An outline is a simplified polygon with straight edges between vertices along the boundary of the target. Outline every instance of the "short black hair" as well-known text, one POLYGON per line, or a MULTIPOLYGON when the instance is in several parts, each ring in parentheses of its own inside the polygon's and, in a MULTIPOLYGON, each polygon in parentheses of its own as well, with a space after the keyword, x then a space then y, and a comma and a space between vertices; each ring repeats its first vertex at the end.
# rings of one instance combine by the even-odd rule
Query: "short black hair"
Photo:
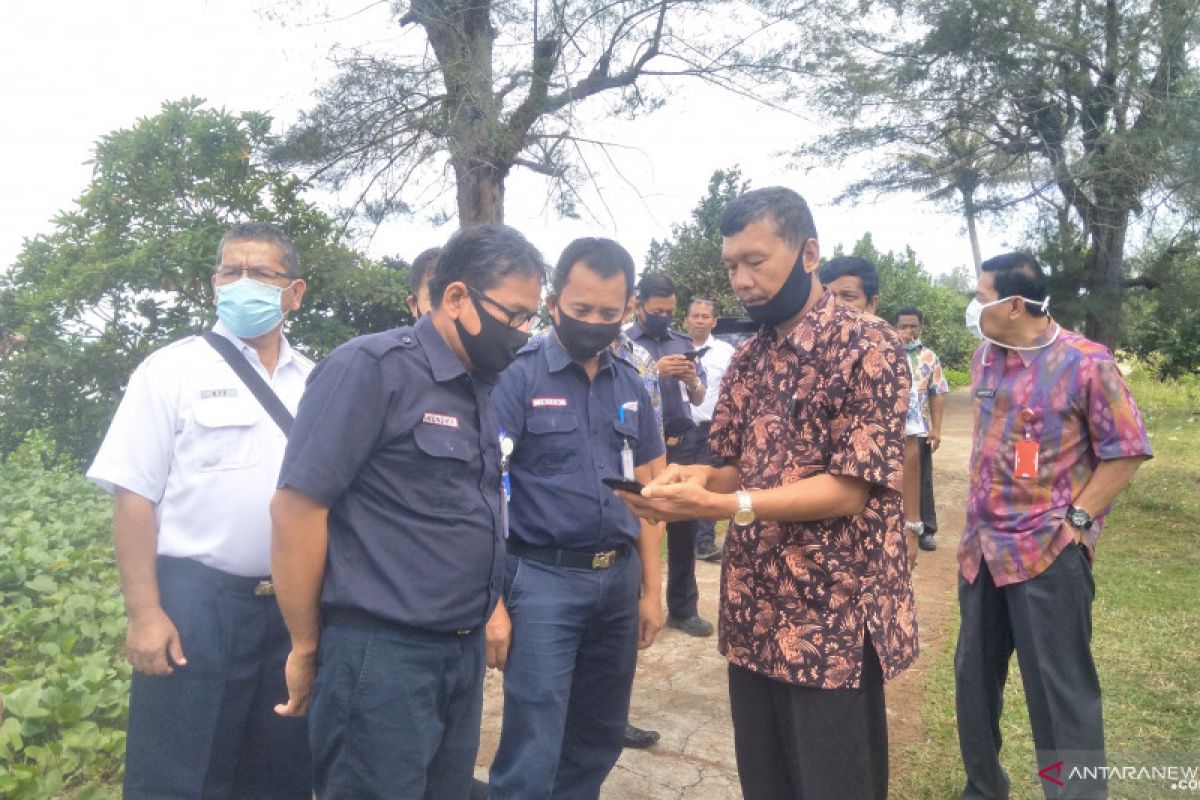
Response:
POLYGON ((919 322, 923 327, 924 321, 924 316, 921 310, 914 306, 910 305, 906 305, 898 309, 894 315, 894 323, 898 324, 900 316, 915 316, 919 322))
POLYGON ((636 271, 633 258, 624 247, 612 239, 593 237, 583 237, 575 240, 568 244, 558 259, 552 278, 552 290, 556 296, 560 294, 568 280, 573 266, 581 261, 602 278, 611 278, 619 274, 625 275, 625 295, 626 301, 633 294, 636 271))
POLYGON ((1031 316, 1038 317, 1047 315, 1047 311, 1036 304, 1042 303, 1048 297, 1048 286, 1045 273, 1035 257, 1024 252, 1016 251, 995 256, 982 262, 981 271, 993 273, 994 285, 1000 299, 1019 295, 1026 300, 1025 308, 1031 316))
POLYGON ((662 273, 645 273, 637 284, 638 299, 642 302, 655 297, 668 297, 675 296, 677 292, 675 284, 670 277, 662 273))
POLYGON ((439 308, 446 288, 452 282, 460 281, 481 292, 491 289, 510 276, 537 277, 540 283, 545 283, 546 265, 539 251, 518 231, 506 225, 490 223, 460 229, 446 243, 428 280, 432 308, 439 308))
POLYGON ((861 283, 863 291, 869 300, 878 297, 880 284, 878 271, 874 263, 864 258, 853 256, 842 256, 831 259, 821 266, 819 272, 819 279, 823 285, 827 285, 833 281, 845 276, 857 277, 861 283))
POLYGON ((222 266, 224 248, 231 242, 256 242, 273 244, 281 250, 282 262, 287 277, 299 278, 299 254, 292 238, 280 227, 270 223, 258 221, 249 221, 234 225, 223 235, 218 245, 217 256, 214 272, 222 266))
POLYGON ((694 297, 688 302, 687 311, 690 314, 692 307, 696 304, 701 304, 709 307, 710 310, 715 318, 718 314, 718 309, 716 303, 712 300, 700 297, 694 297))
POLYGON ((418 295, 419 289, 429 281, 430 276, 438 261, 443 248, 434 246, 424 250, 414 258, 410 270, 410 292, 414 297, 418 295))
POLYGON ((751 224, 769 217, 775 224, 777 235, 792 246, 802 247, 808 239, 818 239, 817 233, 809 207, 803 197, 791 189, 775 186, 745 192, 726 206, 720 219, 719 228, 722 236, 732 236, 751 224))

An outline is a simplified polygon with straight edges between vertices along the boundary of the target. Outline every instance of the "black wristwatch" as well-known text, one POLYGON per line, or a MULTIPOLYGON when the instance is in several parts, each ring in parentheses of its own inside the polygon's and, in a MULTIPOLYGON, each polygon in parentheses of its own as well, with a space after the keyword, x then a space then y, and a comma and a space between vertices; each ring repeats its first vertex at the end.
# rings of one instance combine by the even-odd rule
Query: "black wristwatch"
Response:
POLYGON ((1079 530, 1086 531, 1092 527, 1093 523, 1093 519, 1090 514, 1086 511, 1071 504, 1068 509, 1066 515, 1067 522, 1073 527, 1079 530))

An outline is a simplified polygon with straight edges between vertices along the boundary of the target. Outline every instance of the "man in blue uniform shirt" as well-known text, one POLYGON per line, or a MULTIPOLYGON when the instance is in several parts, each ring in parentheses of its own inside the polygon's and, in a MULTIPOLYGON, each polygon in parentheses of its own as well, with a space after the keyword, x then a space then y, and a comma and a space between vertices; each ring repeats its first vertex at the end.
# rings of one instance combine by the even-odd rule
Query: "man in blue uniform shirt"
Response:
MULTIPOLYGON (((690 337, 670 330, 677 303, 675 284, 667 275, 652 273, 643 276, 637 288, 636 322, 627 332, 630 339, 645 349, 656 360, 662 399, 662 419, 667 448, 667 460, 674 464, 693 464, 706 459, 706 431, 695 424, 690 407, 702 404, 706 395, 706 375, 702 364, 683 355, 695 351, 690 337)), ((695 575, 697 520, 670 522, 666 528, 668 546, 667 625, 693 636, 710 636, 713 632, 713 624, 698 615, 698 591, 695 575)))
POLYGON ((504 550, 498 427, 488 401, 497 376, 528 340, 528 326, 538 307, 545 268, 540 254, 517 232, 500 224, 459 230, 447 243, 429 281, 432 310, 410 326, 355 339, 338 348, 314 370, 296 419, 273 501, 272 571, 293 647, 287 663, 288 703, 277 710, 285 716, 309 713, 315 789, 320 797, 464 799, 470 790, 479 739, 484 661, 501 666, 507 649, 508 622, 501 609, 483 633, 501 590, 504 550))
POLYGON ((651 402, 637 369, 608 347, 617 336, 635 275, 632 257, 614 240, 587 238, 570 243, 556 264, 548 306, 555 330, 524 349, 501 378, 492 400, 504 437, 512 443, 510 520, 504 599, 514 632, 504 679, 505 699, 500 746, 491 768, 490 799, 594 798, 621 751, 638 649, 650 646, 662 622, 659 556, 660 528, 639 522, 601 480, 625 477, 647 482, 664 466, 664 445, 651 402))

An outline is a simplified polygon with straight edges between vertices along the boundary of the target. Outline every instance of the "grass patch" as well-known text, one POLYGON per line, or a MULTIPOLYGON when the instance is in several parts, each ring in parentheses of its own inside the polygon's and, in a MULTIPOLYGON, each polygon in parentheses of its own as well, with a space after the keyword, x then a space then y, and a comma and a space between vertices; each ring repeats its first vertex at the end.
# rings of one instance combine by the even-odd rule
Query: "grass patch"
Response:
MULTIPOLYGON (((1095 568, 1097 592, 1094 608, 1093 650, 1103 691, 1109 766, 1200 766, 1200 668, 1196 659, 1200 635, 1200 542, 1196 522, 1200 517, 1200 434, 1195 393, 1180 387, 1143 380, 1136 373, 1129 381, 1145 417, 1156 457, 1142 467, 1106 521, 1095 568)), ((926 679, 921 710, 927 739, 895 755, 899 773, 892 785, 892 797, 916 800, 957 797, 964 784, 955 720, 953 658, 958 623, 956 614, 947 642, 926 679)), ((1014 656, 1004 702, 1002 762, 1010 775, 1013 798, 1042 798, 1019 671, 1014 656)), ((1144 798, 1171 795, 1163 783, 1115 781, 1109 784, 1111 798, 1144 798)))

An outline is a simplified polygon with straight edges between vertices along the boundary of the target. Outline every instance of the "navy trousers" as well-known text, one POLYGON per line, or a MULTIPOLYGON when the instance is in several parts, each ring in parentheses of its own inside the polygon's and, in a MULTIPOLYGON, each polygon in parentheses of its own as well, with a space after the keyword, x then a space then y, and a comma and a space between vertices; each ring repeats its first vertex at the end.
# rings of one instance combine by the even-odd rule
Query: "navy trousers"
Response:
MULTIPOLYGON (((1094 590, 1091 567, 1081 545, 1070 544, 1044 573, 1024 582, 997 587, 985 563, 973 584, 959 577, 961 624, 955 659, 957 724, 967 783, 961 798, 1002 800, 1009 796, 1009 780, 998 759, 1002 743, 1000 724, 1005 684, 1012 652, 1016 648, 1040 771, 1062 760, 1066 768, 1102 766, 1106 764, 1100 687, 1090 648, 1091 612, 1094 590)), ((1039 781, 1047 798, 1104 798, 1108 790, 1102 777, 1092 780, 1066 778, 1061 787, 1048 780, 1039 781)))
POLYGON ((472 789, 474 763, 479 745, 485 653, 482 627, 465 634, 429 632, 380 623, 363 615, 355 619, 328 619, 322 628, 317 672, 309 713, 315 788, 319 799, 450 800, 468 797, 472 789))
POLYGON ((311 797, 311 776, 306 724, 303 719, 284 719, 275 714, 272 706, 287 700, 283 669, 291 643, 274 597, 254 595, 255 579, 231 576, 189 559, 159 557, 157 571, 161 606, 178 630, 187 666, 177 666, 171 675, 159 677, 133 673, 126 750, 124 798, 292 798, 306 800, 311 797))
POLYGON ((641 566, 636 550, 629 548, 609 570, 589 570, 552 566, 530 559, 507 556, 505 602, 513 623, 512 642, 504 675, 504 708, 500 745, 490 771, 490 800, 594 799, 621 752, 637 658, 638 612, 641 566))

